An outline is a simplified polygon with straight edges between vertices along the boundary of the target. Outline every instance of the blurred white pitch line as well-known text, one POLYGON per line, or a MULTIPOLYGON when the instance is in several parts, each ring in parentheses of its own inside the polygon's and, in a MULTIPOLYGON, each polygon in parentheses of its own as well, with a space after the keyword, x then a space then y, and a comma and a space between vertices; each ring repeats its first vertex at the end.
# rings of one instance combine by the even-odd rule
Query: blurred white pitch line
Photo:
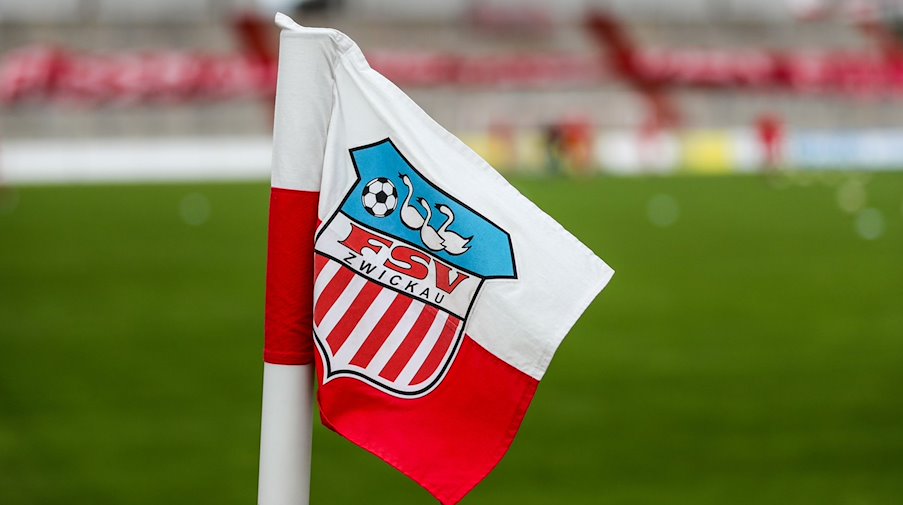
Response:
POLYGON ((167 182, 194 181, 223 181, 268 180, 270 173, 272 139, 268 136, 207 136, 203 137, 147 138, 117 138, 16 140, 7 138, 0 146, 0 183, 16 185, 45 184, 167 182))

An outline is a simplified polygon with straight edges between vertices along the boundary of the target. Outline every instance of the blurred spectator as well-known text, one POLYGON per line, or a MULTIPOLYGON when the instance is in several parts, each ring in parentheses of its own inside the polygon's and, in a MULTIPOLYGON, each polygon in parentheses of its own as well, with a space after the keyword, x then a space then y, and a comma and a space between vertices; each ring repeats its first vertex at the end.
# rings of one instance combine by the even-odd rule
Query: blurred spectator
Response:
POLYGON ((756 123, 756 128, 758 137, 765 155, 765 168, 770 169, 775 169, 781 166, 782 160, 782 147, 784 143, 784 125, 782 119, 777 115, 770 113, 766 113, 759 116, 756 123))

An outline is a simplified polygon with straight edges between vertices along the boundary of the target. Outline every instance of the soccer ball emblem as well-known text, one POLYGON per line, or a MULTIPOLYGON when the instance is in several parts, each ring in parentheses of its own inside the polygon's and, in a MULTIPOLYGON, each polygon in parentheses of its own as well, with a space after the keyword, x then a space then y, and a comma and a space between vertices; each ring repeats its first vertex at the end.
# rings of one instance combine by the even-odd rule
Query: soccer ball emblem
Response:
POLYGON ((372 180, 365 186, 362 195, 362 202, 365 209, 369 214, 379 218, 385 217, 391 214, 397 206, 398 201, 396 188, 388 179, 380 177, 372 180))

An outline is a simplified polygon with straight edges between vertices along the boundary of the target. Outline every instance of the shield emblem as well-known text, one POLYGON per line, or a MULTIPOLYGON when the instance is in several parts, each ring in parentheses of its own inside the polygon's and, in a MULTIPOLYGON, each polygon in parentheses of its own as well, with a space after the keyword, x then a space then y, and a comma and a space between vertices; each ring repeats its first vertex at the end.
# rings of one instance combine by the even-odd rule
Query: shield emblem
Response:
POLYGON ((437 387, 453 364, 466 330, 467 320, 484 282, 502 278, 517 278, 514 255, 509 234, 431 181, 406 160, 389 138, 379 142, 349 150, 357 178, 334 214, 322 226, 315 241, 314 335, 323 371, 323 384, 340 376, 355 378, 393 395, 410 398, 423 396, 437 387))

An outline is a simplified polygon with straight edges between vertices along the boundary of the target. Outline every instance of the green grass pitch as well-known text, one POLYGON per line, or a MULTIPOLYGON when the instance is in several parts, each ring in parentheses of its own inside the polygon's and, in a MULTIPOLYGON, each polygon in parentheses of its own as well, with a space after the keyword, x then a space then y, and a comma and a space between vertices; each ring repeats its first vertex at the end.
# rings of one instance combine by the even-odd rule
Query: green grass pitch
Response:
MULTIPOLYGON (((857 216, 838 209, 836 186, 846 175, 769 179, 756 177, 515 180, 517 186, 612 265, 618 274, 566 339, 553 362, 511 452, 492 475, 463 502, 469 504, 900 504, 903 496, 903 174, 876 175, 867 180, 867 205, 882 213, 883 222, 858 224, 878 238, 866 240, 857 233, 857 216), (650 224, 646 208, 654 196, 680 211, 676 221, 665 227, 650 224)), ((199 185, 39 187, 0 191, 0 504, 244 504, 255 503, 260 400, 267 191, 266 184, 209 184, 199 185)), ((434 503, 426 492, 370 455, 319 426, 315 430, 312 504, 434 503)))

